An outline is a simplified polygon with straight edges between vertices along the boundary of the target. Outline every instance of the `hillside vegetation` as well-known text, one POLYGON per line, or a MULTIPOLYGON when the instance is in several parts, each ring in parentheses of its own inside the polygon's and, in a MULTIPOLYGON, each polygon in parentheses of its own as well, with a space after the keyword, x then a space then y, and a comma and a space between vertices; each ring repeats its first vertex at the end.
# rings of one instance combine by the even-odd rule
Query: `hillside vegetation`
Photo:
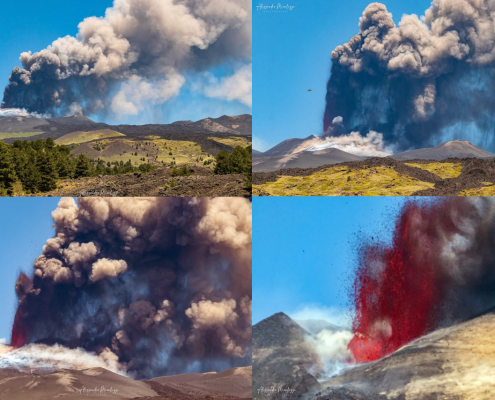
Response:
POLYGON ((450 178, 455 178, 459 177, 462 171, 462 163, 449 163, 435 162, 433 163, 429 163, 425 164, 419 163, 405 163, 405 165, 422 169, 433 173, 443 179, 450 178))
POLYGON ((43 133, 41 132, 26 132, 16 133, 6 132, 4 133, 0 133, 0 140, 15 138, 19 139, 26 138, 39 135, 43 133))
POLYGON ((408 196, 417 191, 431 188, 435 185, 430 182, 425 182, 409 176, 398 173, 393 168, 384 166, 359 169, 353 169, 346 166, 340 166, 322 170, 306 176, 280 176, 273 182, 253 186, 253 195, 291 196, 408 196))
POLYGON ((152 170, 152 166, 144 163, 136 167, 130 161, 124 162, 105 163, 101 160, 93 162, 82 154, 74 157, 70 154, 71 148, 64 146, 56 145, 53 139, 49 138, 45 140, 39 139, 35 141, 16 141, 11 145, 0 142, 0 195, 31 194, 50 191, 56 188, 58 179, 77 178, 101 175, 115 175, 129 173, 136 171, 146 173, 152 170))
POLYGON ((67 145, 84 143, 100 139, 126 136, 119 132, 108 129, 104 129, 102 130, 98 130, 85 132, 79 131, 70 133, 63 136, 55 140, 55 143, 61 145, 67 145))

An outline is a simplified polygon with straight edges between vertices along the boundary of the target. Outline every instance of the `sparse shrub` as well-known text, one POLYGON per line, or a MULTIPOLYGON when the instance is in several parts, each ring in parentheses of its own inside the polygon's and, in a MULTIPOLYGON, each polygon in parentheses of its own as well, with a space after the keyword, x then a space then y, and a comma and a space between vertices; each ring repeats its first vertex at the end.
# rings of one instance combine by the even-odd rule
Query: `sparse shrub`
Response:
POLYGON ((183 165, 180 169, 178 169, 174 166, 171 172, 171 176, 173 177, 180 176, 189 176, 193 173, 192 172, 187 165, 183 165))

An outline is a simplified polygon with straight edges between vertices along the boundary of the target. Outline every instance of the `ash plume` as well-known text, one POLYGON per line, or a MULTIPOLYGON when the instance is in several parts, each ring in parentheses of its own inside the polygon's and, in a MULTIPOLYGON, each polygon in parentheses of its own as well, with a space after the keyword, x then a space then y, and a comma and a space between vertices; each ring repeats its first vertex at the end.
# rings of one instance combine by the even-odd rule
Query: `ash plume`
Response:
POLYGON ((405 204, 396 219, 392 242, 387 244, 376 240, 365 241, 359 251, 360 257, 353 288, 355 315, 353 326, 354 337, 349 346, 357 362, 372 361, 389 354, 411 341, 438 328, 447 327, 479 315, 495 307, 495 201, 491 198, 464 199, 451 197, 430 201, 413 201, 405 204))
POLYGON ((57 344, 73 349, 80 348, 106 358, 114 357, 120 368, 140 378, 189 372, 203 372, 251 364, 251 204, 247 199, 233 198, 124 198, 81 198, 76 202, 71 198, 64 198, 52 214, 56 236, 47 240, 42 253, 34 263, 34 274, 31 279, 22 273, 15 285, 19 303, 12 331, 11 346, 18 348, 32 343, 47 345, 57 344))
POLYGON ((29 112, 46 113, 57 115, 80 113, 90 114, 112 112, 116 114, 136 114, 149 104, 162 104, 178 94, 186 79, 187 74, 193 74, 211 67, 229 63, 240 65, 240 70, 251 61, 251 3, 246 0, 114 0, 113 6, 107 9, 103 18, 87 17, 78 26, 78 34, 57 39, 45 49, 35 53, 23 52, 20 57, 22 66, 13 69, 4 93, 2 107, 25 109, 29 112))
POLYGON ((404 15, 397 27, 385 5, 372 2, 364 11, 359 23, 359 33, 351 38, 349 42, 335 48, 331 55, 332 62, 331 75, 327 87, 324 131, 333 125, 332 120, 339 115, 344 118, 345 132, 358 131, 362 134, 372 131, 383 133, 386 144, 393 144, 400 150, 436 145, 442 141, 454 139, 466 139, 488 150, 495 150, 495 143, 493 133, 495 105, 495 95, 491 89, 495 82, 495 52, 493 44, 495 40, 495 2, 491 0, 433 0, 430 7, 421 18, 415 15, 404 15))

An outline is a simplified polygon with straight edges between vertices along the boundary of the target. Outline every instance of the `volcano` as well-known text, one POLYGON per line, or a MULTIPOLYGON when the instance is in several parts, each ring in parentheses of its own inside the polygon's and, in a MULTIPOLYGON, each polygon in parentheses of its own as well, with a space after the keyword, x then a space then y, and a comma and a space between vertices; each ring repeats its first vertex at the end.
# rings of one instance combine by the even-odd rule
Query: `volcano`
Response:
POLYGON ((276 399, 295 398, 318 387, 315 371, 321 369, 322 362, 315 350, 305 339, 312 335, 284 313, 277 313, 253 326, 253 399, 276 399), (292 394, 283 390, 293 389, 292 394))
POLYGON ((467 141, 456 140, 447 142, 435 147, 419 149, 395 154, 391 157, 399 161, 412 160, 417 159, 442 161, 451 158, 478 158, 485 159, 494 158, 495 155, 476 146, 467 141))
POLYGON ((495 345, 492 339, 495 332, 495 313, 493 310, 482 315, 465 322, 433 332, 418 339, 403 347, 384 359, 352 368, 322 384, 326 389, 317 395, 313 393, 307 397, 325 400, 360 400, 409 399, 413 400, 434 399, 474 399, 487 400, 495 398, 495 383, 493 379, 495 368, 495 345))
POLYGON ((329 148, 324 150, 314 151, 304 151, 293 154, 289 154, 280 156, 268 157, 258 157, 254 158, 253 169, 254 172, 271 172, 287 168, 315 168, 324 165, 338 164, 338 163, 364 160, 367 158, 354 155, 335 148, 329 148))

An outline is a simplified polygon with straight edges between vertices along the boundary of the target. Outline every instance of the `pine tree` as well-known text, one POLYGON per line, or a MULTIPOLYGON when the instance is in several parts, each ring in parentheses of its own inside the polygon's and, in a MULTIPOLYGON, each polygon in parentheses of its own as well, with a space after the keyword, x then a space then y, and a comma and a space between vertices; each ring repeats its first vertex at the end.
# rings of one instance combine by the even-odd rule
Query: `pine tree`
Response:
POLYGON ((43 192, 54 190, 57 186, 57 180, 58 176, 52 152, 40 152, 37 162, 37 168, 40 174, 40 179, 39 190, 43 192))
POLYGON ((93 169, 87 157, 82 154, 80 154, 77 159, 76 169, 75 172, 74 177, 76 178, 87 177, 92 175, 92 171, 93 169))
POLYGON ((4 193, 10 196, 13 194, 13 185, 17 179, 14 168, 11 149, 6 143, 0 142, 0 194, 4 193))
POLYGON ((216 159, 217 163, 214 170, 215 174, 229 174, 231 170, 230 161, 230 157, 229 153, 223 150, 218 153, 216 157, 216 159))

